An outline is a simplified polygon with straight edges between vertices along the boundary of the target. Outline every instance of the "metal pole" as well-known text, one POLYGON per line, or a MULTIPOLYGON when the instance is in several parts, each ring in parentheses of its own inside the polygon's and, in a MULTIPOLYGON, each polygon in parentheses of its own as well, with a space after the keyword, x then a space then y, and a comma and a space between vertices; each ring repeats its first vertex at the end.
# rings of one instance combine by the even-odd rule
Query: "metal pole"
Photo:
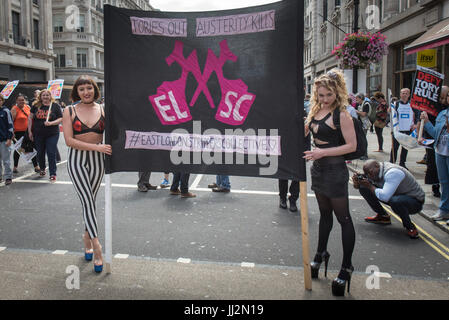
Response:
POLYGON ((105 269, 107 273, 112 273, 112 196, 111 179, 110 174, 106 174, 105 177, 105 251, 106 259, 105 269))

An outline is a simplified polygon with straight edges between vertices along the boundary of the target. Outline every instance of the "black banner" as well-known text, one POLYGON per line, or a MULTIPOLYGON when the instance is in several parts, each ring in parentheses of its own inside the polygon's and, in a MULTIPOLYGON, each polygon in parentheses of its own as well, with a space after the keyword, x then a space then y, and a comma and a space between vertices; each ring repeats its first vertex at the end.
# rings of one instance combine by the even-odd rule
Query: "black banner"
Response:
POLYGON ((286 0, 267 5, 233 10, 204 12, 179 12, 137 11, 105 5, 105 74, 106 142, 112 145, 113 155, 106 160, 106 172, 134 171, 181 172, 272 177, 305 181, 305 163, 302 156, 304 150, 303 105, 303 2, 294 0, 286 0))

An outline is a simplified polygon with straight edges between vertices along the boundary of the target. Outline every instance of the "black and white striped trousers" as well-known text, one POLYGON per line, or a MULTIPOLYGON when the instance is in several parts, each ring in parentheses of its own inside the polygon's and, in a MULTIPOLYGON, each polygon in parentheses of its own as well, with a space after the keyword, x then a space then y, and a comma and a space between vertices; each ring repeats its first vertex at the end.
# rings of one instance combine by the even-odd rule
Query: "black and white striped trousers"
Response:
POLYGON ((68 172, 77 193, 80 199, 83 209, 83 216, 85 227, 91 239, 98 237, 98 230, 96 214, 96 197, 99 190, 104 173, 104 154, 96 151, 90 151, 74 149, 69 147, 68 156, 68 172))

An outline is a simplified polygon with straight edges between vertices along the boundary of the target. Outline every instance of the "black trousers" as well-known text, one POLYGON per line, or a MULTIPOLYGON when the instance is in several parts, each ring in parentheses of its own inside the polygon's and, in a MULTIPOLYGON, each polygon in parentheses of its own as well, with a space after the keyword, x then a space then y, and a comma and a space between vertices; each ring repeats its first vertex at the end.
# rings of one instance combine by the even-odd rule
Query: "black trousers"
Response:
POLYGON ((170 189, 172 191, 176 191, 180 184, 181 193, 188 193, 189 181, 190 173, 184 173, 176 172, 178 173, 174 173, 173 178, 172 185, 170 189))
MULTIPOLYGON (((393 149, 391 153, 390 154, 390 161, 391 163, 395 163, 397 161, 397 157, 398 151, 400 145, 398 141, 392 135, 393 145, 393 149)), ((407 158, 408 152, 408 150, 403 147, 402 148, 400 158, 399 165, 404 166, 407 158)), ((399 131, 402 133, 409 135, 411 134, 411 131, 399 131)))
MULTIPOLYGON (((18 140, 26 135, 26 131, 16 131, 14 132, 16 140, 18 140)), ((20 154, 15 151, 14 152, 14 157, 13 155, 14 161, 14 167, 17 167, 19 162, 20 154)), ((32 158, 32 162, 34 167, 38 167, 37 158, 36 156, 32 158)))
POLYGON ((288 188, 288 180, 283 180, 279 179, 279 195, 281 199, 286 199, 287 197, 287 190, 289 191, 291 195, 289 198, 292 201, 296 201, 299 197, 299 181, 294 181, 292 180, 290 184, 290 188, 288 188))
POLYGON ((435 150, 432 148, 426 148, 426 159, 427 169, 425 175, 425 184, 438 184, 439 182, 438 174, 436 165, 435 154, 435 150))

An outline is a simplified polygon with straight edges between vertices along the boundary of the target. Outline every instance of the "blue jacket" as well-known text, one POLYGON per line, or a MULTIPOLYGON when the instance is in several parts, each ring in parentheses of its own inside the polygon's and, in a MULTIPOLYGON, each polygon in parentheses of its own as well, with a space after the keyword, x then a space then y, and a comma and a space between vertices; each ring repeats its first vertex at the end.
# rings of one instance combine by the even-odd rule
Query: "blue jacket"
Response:
POLYGON ((5 140, 12 139, 14 130, 13 128, 13 124, 11 114, 8 108, 4 107, 0 107, 0 142, 7 141, 5 140))
POLYGON ((435 126, 429 121, 425 124, 424 128, 435 140, 434 147, 435 149, 438 143, 438 140, 443 129, 446 124, 446 115, 449 109, 445 109, 440 112, 437 117, 435 122, 435 126))

